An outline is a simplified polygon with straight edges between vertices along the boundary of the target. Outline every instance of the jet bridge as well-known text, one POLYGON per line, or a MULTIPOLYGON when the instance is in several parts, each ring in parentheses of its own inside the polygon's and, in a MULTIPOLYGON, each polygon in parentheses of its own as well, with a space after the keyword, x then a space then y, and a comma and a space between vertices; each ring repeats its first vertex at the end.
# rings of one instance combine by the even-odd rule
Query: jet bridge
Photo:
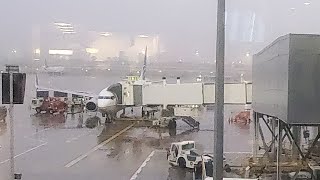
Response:
MULTIPOLYGON (((118 92, 117 97, 121 90, 122 97, 117 99, 122 101, 122 105, 127 106, 137 106, 150 107, 143 110, 148 114, 152 114, 156 111, 161 111, 161 113, 169 107, 172 111, 170 117, 180 118, 181 119, 192 127, 195 128, 199 127, 199 121, 194 119, 201 117, 204 108, 203 107, 207 105, 213 105, 215 102, 215 84, 211 83, 180 83, 179 77, 176 84, 167 84, 165 77, 162 82, 153 83, 147 82, 126 81, 121 84, 121 86, 117 86, 118 92)), ((225 84, 225 104, 251 104, 252 100, 252 83, 235 83, 233 84, 225 84)), ((114 87, 111 89, 115 90, 117 88, 114 87)), ((162 123, 162 120, 156 122, 162 123)))
MULTIPOLYGON (((201 83, 187 83, 183 84, 152 84, 144 85, 142 89, 142 101, 144 106, 153 105, 162 105, 166 106, 171 105, 207 105, 215 103, 215 84, 201 83)), ((252 84, 248 83, 240 83, 238 84, 225 84, 225 104, 251 104, 252 100, 252 84)))
MULTIPOLYGON (((109 90, 115 93, 118 98, 118 103, 127 106, 158 106, 160 105, 164 107, 168 106, 197 105, 206 105, 215 104, 215 83, 180 83, 179 77, 176 84, 167 84, 165 79, 161 82, 156 82, 152 83, 148 82, 144 82, 130 81, 128 80, 109 87, 109 90)), ((251 104, 252 100, 252 83, 226 83, 224 88, 225 92, 225 104, 251 104)))
MULTIPOLYGON (((163 83, 154 83, 146 84, 142 86, 142 102, 143 106, 147 106, 151 107, 160 106, 165 109, 170 106, 173 107, 173 116, 182 120, 189 125, 194 128, 199 128, 199 119, 201 116, 204 108, 203 107, 207 105, 215 104, 215 84, 211 83, 180 83, 180 79, 177 80, 177 84, 167 84, 164 78, 163 83)), ((225 104, 251 104, 252 88, 252 83, 241 83, 235 84, 225 84, 225 104)))

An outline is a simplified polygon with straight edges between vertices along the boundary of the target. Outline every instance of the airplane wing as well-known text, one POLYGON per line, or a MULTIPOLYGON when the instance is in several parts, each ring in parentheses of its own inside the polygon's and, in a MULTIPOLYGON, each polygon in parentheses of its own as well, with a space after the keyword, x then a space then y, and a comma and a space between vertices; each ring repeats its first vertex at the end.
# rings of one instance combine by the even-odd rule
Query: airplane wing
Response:
POLYGON ((99 95, 89 92, 77 91, 62 89, 51 88, 39 86, 38 76, 36 74, 36 78, 35 85, 37 91, 57 91, 59 92, 71 94, 81 96, 95 98, 99 97, 97 96, 99 95))

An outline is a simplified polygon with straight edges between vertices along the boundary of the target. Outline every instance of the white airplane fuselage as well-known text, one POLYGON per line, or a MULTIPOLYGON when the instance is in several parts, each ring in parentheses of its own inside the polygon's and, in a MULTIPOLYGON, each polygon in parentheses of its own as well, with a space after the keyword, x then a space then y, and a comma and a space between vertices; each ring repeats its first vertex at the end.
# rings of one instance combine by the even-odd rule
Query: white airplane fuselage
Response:
POLYGON ((103 114, 115 114, 119 111, 125 107, 118 105, 117 101, 117 97, 111 92, 107 90, 107 87, 100 92, 98 96, 97 103, 98 111, 102 113, 103 114))

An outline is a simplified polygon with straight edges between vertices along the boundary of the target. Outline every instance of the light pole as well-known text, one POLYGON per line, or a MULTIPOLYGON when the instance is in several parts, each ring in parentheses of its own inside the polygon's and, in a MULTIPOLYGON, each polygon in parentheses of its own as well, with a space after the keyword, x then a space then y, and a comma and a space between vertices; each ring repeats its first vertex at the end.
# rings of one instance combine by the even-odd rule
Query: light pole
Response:
POLYGON ((13 66, 7 65, 6 68, 7 73, 9 73, 10 85, 9 83, 10 89, 10 94, 9 111, 9 115, 10 121, 9 119, 10 125, 9 123, 10 127, 10 171, 11 179, 14 180, 15 180, 15 174, 14 153, 14 118, 13 116, 14 104, 13 81, 13 73, 15 72, 19 72, 19 67, 17 66, 13 66))
POLYGON ((223 138, 224 130, 224 67, 225 45, 225 0, 218 0, 217 11, 217 28, 216 51, 216 72, 217 76, 215 84, 215 101, 216 105, 214 117, 214 151, 213 172, 213 178, 216 180, 223 180, 223 146, 224 142, 223 138))

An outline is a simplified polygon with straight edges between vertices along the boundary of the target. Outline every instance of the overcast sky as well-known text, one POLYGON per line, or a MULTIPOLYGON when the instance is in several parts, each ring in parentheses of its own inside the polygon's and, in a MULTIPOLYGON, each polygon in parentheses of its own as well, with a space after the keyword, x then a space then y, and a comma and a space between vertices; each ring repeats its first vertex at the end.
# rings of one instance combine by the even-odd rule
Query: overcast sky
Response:
MULTIPOLYGON (((208 56, 214 56, 216 12, 216 0, 25 0, 1 0, 0 3, 0 45, 1 49, 9 49, 15 47, 27 48, 31 39, 31 27, 36 24, 42 24, 42 25, 59 21, 69 22, 76 25, 84 27, 89 30, 122 32, 131 33, 159 33, 163 38, 167 45, 167 49, 177 53, 182 53, 194 49, 198 49, 208 56)), ((245 50, 238 50, 243 48, 242 43, 246 43, 246 49, 256 50, 255 43, 268 43, 275 39, 276 37, 290 32, 295 33, 320 33, 320 26, 318 22, 318 17, 320 6, 320 2, 315 0, 227 0, 227 47, 235 48, 235 52, 245 50), (304 2, 310 2, 310 5, 305 5, 304 2)), ((234 50, 229 48, 227 52, 232 54, 234 50)))

